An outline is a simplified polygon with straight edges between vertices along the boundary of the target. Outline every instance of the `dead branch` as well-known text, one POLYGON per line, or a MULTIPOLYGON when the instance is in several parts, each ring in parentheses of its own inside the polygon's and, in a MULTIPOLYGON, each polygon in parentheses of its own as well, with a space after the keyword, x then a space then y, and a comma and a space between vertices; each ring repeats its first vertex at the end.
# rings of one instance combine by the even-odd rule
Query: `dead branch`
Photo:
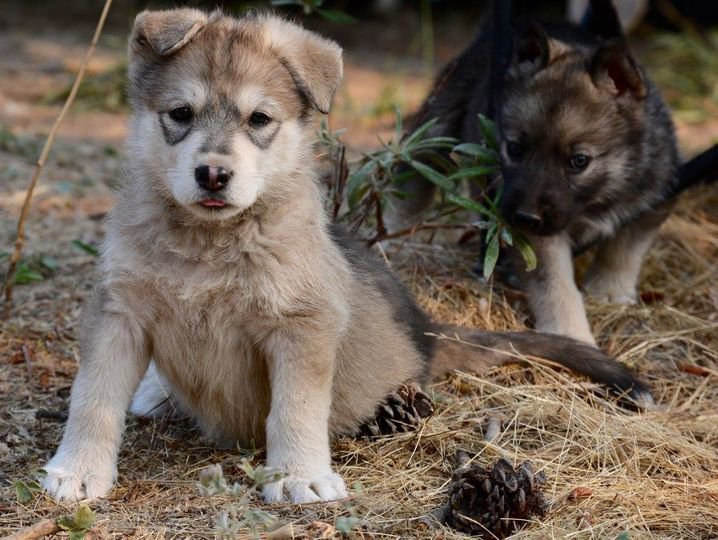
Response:
POLYGON ((112 0, 106 0, 91 42, 79 70, 70 92, 48 136, 36 165, 35 170, 25 195, 17 226, 17 231, 13 254, 10 259, 8 270, 3 287, 5 294, 5 318, 9 317, 13 298, 13 281, 17 265, 21 259, 25 236, 25 223, 29 211, 31 199, 39 177, 43 170, 57 131, 66 114, 74 101, 85 73, 86 68, 93 54, 105 23, 112 0))
POLYGON ((35 524, 3 538, 3 540, 32 540, 41 538, 48 535, 54 534, 61 531, 56 519, 45 519, 35 524))
POLYGON ((456 224, 434 223, 424 222, 389 233, 375 235, 375 236, 367 241, 368 246, 371 246, 379 242, 386 240, 394 239, 415 234, 417 232, 425 230, 437 230, 466 229, 471 226, 464 224, 456 224))
POLYGON ((335 180, 333 198, 332 222, 336 222, 344 199, 344 192, 349 174, 349 170, 346 158, 346 148, 344 144, 341 144, 337 152, 334 175, 335 180))

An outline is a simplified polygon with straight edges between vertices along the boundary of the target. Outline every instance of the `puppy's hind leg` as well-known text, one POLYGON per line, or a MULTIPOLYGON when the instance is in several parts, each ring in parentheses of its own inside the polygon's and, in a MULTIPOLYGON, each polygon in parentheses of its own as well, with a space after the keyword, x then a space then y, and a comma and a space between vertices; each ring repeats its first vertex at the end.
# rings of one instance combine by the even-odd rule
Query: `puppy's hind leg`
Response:
POLYGON ((661 225, 668 215, 670 207, 664 205, 660 209, 645 215, 621 229, 615 236, 605 241, 599 246, 594 259, 585 276, 583 288, 587 294, 607 303, 622 304, 635 304, 637 300, 637 284, 644 256, 652 244, 661 225))
POLYGON ((163 416, 172 409, 172 404, 170 401, 171 391, 171 387, 164 377, 158 370, 155 363, 151 362, 149 367, 136 392, 130 405, 129 412, 137 416, 148 418, 159 418, 163 416))

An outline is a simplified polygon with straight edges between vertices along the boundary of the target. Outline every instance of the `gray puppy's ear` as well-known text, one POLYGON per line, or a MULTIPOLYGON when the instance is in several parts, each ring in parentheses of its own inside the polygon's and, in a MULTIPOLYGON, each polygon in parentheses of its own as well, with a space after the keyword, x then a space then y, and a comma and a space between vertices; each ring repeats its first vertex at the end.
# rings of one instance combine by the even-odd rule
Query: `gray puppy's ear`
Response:
POLYGON ((162 56, 172 55, 191 41, 206 24, 208 19, 205 13, 196 9, 182 8, 173 10, 151 11, 142 11, 136 17, 130 39, 130 49, 134 52, 140 52, 148 47, 156 54, 162 56))
POLYGON ((591 77, 596 87, 618 97, 628 93, 636 99, 641 100, 647 97, 648 91, 642 72, 631 56, 626 43, 624 39, 616 39, 608 42, 597 50, 589 67, 591 77))
POLYGON ((282 19, 270 16, 265 18, 261 23, 266 39, 272 48, 277 51, 282 62, 290 72, 297 86, 307 97, 316 109, 325 114, 329 112, 333 98, 341 83, 343 71, 342 49, 338 44, 282 19))
POLYGON ((520 37, 515 46, 515 50, 513 62, 515 66, 521 66, 523 71, 529 71, 535 73, 543 69, 549 64, 550 58, 550 45, 548 36, 541 26, 533 22, 525 33, 520 37))

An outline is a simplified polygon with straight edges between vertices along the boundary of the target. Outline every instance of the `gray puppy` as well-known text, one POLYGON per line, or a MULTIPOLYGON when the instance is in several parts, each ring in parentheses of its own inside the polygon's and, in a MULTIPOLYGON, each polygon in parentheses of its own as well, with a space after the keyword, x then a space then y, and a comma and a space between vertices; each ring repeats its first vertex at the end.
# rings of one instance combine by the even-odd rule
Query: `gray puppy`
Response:
MULTIPOLYGON (((512 266, 523 282, 538 330, 561 334, 595 344, 574 277, 573 256, 594 245, 597 251, 583 283, 584 291, 607 302, 627 304, 637 302, 636 288, 642 261, 670 209, 672 195, 678 191, 679 157, 670 113, 654 84, 632 57, 623 38, 607 40, 570 24, 532 26, 517 43, 500 100, 499 121, 503 183, 502 213, 509 222, 528 236, 536 250, 539 263, 536 272, 524 272, 519 260, 512 266)), ((418 116, 421 122, 437 117, 439 122, 433 133, 453 136, 465 141, 481 141, 476 115, 486 110, 492 32, 484 27, 474 43, 438 77, 436 87, 418 116)), ((403 189, 416 195, 408 202, 397 201, 401 219, 409 219, 432 201, 434 187, 416 177, 403 189)))

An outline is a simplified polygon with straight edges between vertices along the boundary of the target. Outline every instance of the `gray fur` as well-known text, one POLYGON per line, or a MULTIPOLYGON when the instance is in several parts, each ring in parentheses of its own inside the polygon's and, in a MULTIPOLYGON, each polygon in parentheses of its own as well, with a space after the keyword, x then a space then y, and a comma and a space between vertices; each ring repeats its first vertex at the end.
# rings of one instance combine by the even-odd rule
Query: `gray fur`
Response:
MULTIPOLYGON (((594 342, 574 276, 570 255, 598 245, 598 254, 589 273, 586 289, 605 300, 619 302, 635 302, 640 262, 667 213, 676 186, 679 158, 671 115, 653 82, 635 61, 622 39, 606 40, 569 24, 534 26, 517 44, 515 57, 507 75, 498 121, 502 141, 501 154, 503 183, 502 212, 506 219, 529 236, 538 254, 539 266, 535 273, 523 273, 521 261, 515 261, 515 272, 522 277, 539 330, 560 333, 589 342, 594 342), (590 156, 589 166, 579 172, 566 166, 572 156, 579 153, 590 156), (518 212, 542 219, 530 225, 517 219, 518 212)), ((418 114, 416 126, 438 116, 439 134, 456 137, 463 141, 481 142, 476 115, 486 110, 491 29, 485 24, 474 43, 441 73, 434 90, 418 114)), ((430 203, 434 187, 419 178, 401 189, 412 188, 416 195, 414 202, 397 204, 401 213, 416 212, 421 203, 430 203)))

